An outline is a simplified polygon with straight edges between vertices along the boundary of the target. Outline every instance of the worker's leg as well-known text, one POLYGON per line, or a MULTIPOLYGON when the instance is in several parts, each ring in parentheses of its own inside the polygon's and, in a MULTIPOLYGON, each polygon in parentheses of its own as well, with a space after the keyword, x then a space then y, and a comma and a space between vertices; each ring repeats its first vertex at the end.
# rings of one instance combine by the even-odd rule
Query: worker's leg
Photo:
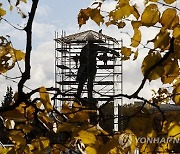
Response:
POLYGON ((88 78, 87 89, 88 87, 88 99, 92 99, 93 97, 92 98, 93 86, 93 79, 90 75, 88 78))
POLYGON ((78 81, 79 82, 77 92, 77 96, 80 97, 83 90, 83 87, 86 81, 86 79, 83 79, 78 81))
POLYGON ((91 100, 92 100, 93 96, 93 84, 96 73, 96 68, 94 68, 92 72, 91 70, 91 73, 88 74, 88 81, 87 85, 88 91, 88 99, 91 100))

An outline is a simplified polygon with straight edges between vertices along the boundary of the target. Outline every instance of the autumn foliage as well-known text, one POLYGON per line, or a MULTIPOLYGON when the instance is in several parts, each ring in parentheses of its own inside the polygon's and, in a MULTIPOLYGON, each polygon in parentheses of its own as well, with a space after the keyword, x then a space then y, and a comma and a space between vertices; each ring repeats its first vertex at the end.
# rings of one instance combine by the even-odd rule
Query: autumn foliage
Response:
POLYGON ((5 154, 18 153, 45 153, 49 152, 53 154, 60 153, 71 153, 106 154, 126 153, 128 152, 133 153, 138 149, 139 153, 163 153, 180 152, 179 143, 174 143, 173 140, 180 139, 180 113, 173 111, 166 112, 160 109, 160 104, 173 104, 178 107, 180 104, 180 74, 179 70, 180 48, 180 23, 179 18, 180 10, 178 7, 180 4, 178 0, 145 0, 137 3, 130 0, 117 0, 115 8, 108 12, 104 11, 102 6, 107 1, 95 1, 92 6, 80 10, 78 17, 78 23, 80 28, 90 20, 93 20, 97 25, 116 26, 120 30, 127 27, 130 22, 133 33, 130 39, 132 43, 123 45, 120 51, 123 60, 138 60, 139 53, 143 52, 140 48, 146 49, 145 56, 141 63, 141 67, 143 78, 135 92, 131 94, 121 94, 114 96, 110 96, 107 104, 115 97, 123 97, 129 99, 135 99, 143 102, 141 106, 135 107, 130 105, 123 107, 123 116, 118 120, 123 122, 123 129, 118 132, 111 133, 104 130, 98 125, 100 121, 107 120, 102 111, 105 105, 95 108, 90 107, 82 104, 83 99, 79 98, 74 93, 75 100, 73 104, 66 102, 63 104, 61 109, 57 109, 53 104, 53 99, 58 95, 67 95, 56 88, 52 88, 38 87, 29 92, 24 92, 23 88, 25 85, 26 81, 30 79, 30 64, 32 41, 32 26, 39 0, 31 0, 31 9, 30 13, 26 14, 19 8, 19 4, 28 2, 25 0, 16 0, 15 4, 8 0, 9 4, 9 10, 5 10, 0 2, 0 22, 7 22, 6 18, 6 12, 16 9, 23 18, 28 18, 27 25, 23 28, 18 30, 26 31, 26 51, 22 51, 14 48, 8 36, 0 36, 0 74, 2 75, 14 67, 20 61, 24 61, 25 69, 18 84, 18 92, 15 93, 9 104, 0 108, 0 141, 2 145, 0 148, 0 153, 5 154), (139 95, 140 91, 144 88, 145 83, 154 81, 155 80, 161 82, 162 86, 157 91, 153 90, 153 94, 150 100, 145 97, 139 95), (155 28, 159 31, 153 39, 147 41, 146 44, 142 43, 144 37, 141 30, 142 27, 151 28, 155 28), (140 137, 153 138, 173 138, 170 142, 153 143, 149 144, 145 142, 138 142, 140 137), (97 117, 92 124, 91 117, 94 113, 97 117), (12 146, 6 147, 7 144, 12 146))

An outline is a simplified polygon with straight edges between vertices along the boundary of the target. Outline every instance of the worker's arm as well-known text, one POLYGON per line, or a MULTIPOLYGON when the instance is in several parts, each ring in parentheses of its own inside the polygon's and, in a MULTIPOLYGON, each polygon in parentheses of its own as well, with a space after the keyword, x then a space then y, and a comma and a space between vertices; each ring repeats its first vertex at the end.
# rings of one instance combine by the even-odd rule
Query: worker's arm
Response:
POLYGON ((101 51, 109 52, 110 53, 117 56, 118 57, 120 57, 119 51, 118 53, 116 50, 102 46, 96 45, 98 46, 98 50, 101 51))

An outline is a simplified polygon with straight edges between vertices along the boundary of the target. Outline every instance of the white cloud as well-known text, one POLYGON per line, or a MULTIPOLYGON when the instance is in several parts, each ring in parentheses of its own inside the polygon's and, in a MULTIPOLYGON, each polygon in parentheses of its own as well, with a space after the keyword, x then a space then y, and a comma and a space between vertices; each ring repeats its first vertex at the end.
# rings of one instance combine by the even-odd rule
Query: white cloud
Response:
POLYGON ((39 5, 37 9, 37 14, 36 15, 40 17, 45 16, 47 16, 52 13, 52 10, 49 6, 45 5, 39 5))
POLYGON ((33 39, 40 40, 41 42, 46 41, 51 39, 52 40, 54 36, 54 32, 56 28, 57 27, 51 24, 44 23, 40 23, 35 21, 33 25, 33 39))
POLYGON ((54 42, 52 41, 48 42, 44 42, 37 47, 37 48, 33 50, 31 58, 32 59, 31 68, 31 79, 29 80, 27 85, 33 88, 37 87, 36 88, 40 86, 51 87, 54 85, 54 49, 54 42))
MULTIPOLYGON (((123 39, 123 42, 125 45, 130 44, 130 37, 127 35, 119 32, 128 32, 132 37, 133 31, 129 29, 131 29, 130 23, 127 28, 121 29, 116 28, 118 27, 113 26, 109 26, 107 29, 105 25, 99 27, 92 21, 88 21, 86 25, 83 25, 80 31, 77 23, 70 23, 68 20, 64 21, 57 15, 57 10, 52 10, 47 5, 43 5, 38 7, 37 18, 33 25, 33 43, 32 58, 31 60, 32 64, 31 75, 31 79, 25 84, 31 88, 36 88, 42 86, 50 87, 54 85, 54 43, 53 38, 54 40, 54 33, 57 29, 61 34, 61 30, 65 30, 68 35, 89 29, 93 29, 93 30, 97 31, 103 27, 103 33, 115 38, 119 39, 123 39), (49 11, 51 13, 55 13, 54 17, 50 20, 42 21, 39 17, 48 16, 49 11), (53 22, 55 24, 49 24, 53 22)), ((124 76, 123 82, 124 89, 124 93, 132 94, 136 90, 140 84, 143 77, 141 73, 141 63, 144 56, 147 52, 143 50, 138 51, 140 54, 137 61, 132 61, 124 62, 123 68, 124 68, 123 76, 124 76)), ((4 31, 8 31, 15 38, 19 45, 21 44, 21 48, 25 48, 22 44, 24 44, 23 40, 25 40, 25 35, 14 30, 10 31, 7 27, 3 27, 4 31)), ((151 89, 155 88, 156 90, 159 86, 156 81, 150 84, 147 82, 145 87, 140 94, 140 95, 145 97, 150 98, 151 94, 151 89)), ((142 33, 145 37, 143 39, 143 43, 146 43, 147 39, 152 38, 157 34, 158 29, 141 28, 142 33)), ((109 11, 114 7, 116 2, 112 1, 106 1, 103 5, 104 10, 109 11)), ((0 78, 1 83, 0 91, 0 95, 3 96, 6 89, 5 87, 6 83, 3 78, 0 78)), ((14 89, 17 89, 17 85, 10 81, 9 85, 13 85, 14 89)), ((73 14, 74 18, 77 18, 77 14, 73 14)), ((17 74, 15 69, 12 74, 17 74)), ((24 9, 28 10, 29 9, 27 4, 27 8, 24 9)), ((139 0, 136 0, 136 2, 140 3, 139 0)))

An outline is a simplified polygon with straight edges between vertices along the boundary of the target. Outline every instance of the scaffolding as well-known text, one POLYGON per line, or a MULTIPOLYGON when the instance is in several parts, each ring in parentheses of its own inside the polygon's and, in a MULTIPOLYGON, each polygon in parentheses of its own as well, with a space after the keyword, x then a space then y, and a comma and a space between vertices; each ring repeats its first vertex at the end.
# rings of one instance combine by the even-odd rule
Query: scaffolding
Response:
MULTIPOLYGON (((60 109, 64 101, 69 103, 73 102, 75 98, 71 95, 77 93, 78 84, 79 84, 76 80, 78 69, 80 65, 79 63, 79 59, 82 48, 87 44, 88 40, 87 38, 91 35, 95 39, 94 43, 100 46, 115 50, 120 53, 120 49, 122 45, 122 41, 119 41, 109 36, 105 35, 100 32, 96 32, 92 30, 82 32, 71 35, 66 36, 65 32, 62 31, 62 33, 59 38, 59 34, 55 31, 55 87, 60 89, 61 92, 66 93, 66 95, 58 95, 55 100, 55 107, 60 109)), ((98 103, 98 105, 101 105, 108 101, 110 95, 122 94, 122 62, 120 57, 116 57, 111 53, 107 52, 108 61, 103 61, 102 57, 104 52, 98 51, 96 60, 97 62, 96 66, 97 70, 94 82, 93 83, 93 97, 98 103)), ((110 103, 114 103, 114 130, 117 131, 118 129, 118 106, 122 104, 122 97, 114 98, 114 100, 110 103)), ((82 92, 81 97, 84 98, 88 97, 87 82, 86 82, 83 88, 82 92)))

